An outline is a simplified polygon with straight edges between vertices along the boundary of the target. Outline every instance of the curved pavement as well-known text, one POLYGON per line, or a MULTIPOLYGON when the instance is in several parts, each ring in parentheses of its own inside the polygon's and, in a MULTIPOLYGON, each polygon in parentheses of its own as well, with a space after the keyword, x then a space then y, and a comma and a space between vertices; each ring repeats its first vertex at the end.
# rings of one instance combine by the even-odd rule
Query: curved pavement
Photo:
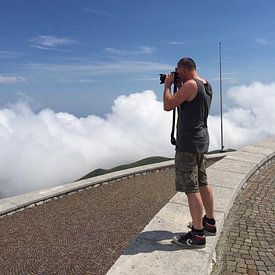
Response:
POLYGON ((214 267, 211 275, 228 274, 275 274, 275 157, 267 165, 262 168, 250 178, 244 190, 238 196, 235 200, 233 205, 226 220, 216 249, 217 253, 217 263, 214 267))

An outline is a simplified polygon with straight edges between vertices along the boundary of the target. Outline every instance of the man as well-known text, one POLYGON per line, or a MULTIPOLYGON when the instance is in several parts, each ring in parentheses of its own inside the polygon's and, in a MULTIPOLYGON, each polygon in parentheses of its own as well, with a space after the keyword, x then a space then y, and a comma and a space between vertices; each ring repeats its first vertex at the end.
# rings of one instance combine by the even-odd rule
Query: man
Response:
POLYGON ((171 86, 174 81, 174 74, 166 75, 163 99, 165 111, 170 111, 178 107, 175 166, 176 178, 175 184, 177 192, 185 192, 188 199, 188 203, 192 220, 192 230, 186 234, 181 235, 173 238, 172 242, 187 248, 204 248, 206 243, 205 235, 216 235, 216 229, 214 215, 214 206, 212 189, 207 182, 205 153, 208 151, 209 143, 209 137, 207 125, 207 119, 212 97, 212 89, 209 83, 198 75, 195 62, 190 58, 182 58, 177 65, 177 73, 180 80, 176 85, 180 87, 174 95, 171 94, 171 86), (204 209, 207 214, 203 216, 204 209))

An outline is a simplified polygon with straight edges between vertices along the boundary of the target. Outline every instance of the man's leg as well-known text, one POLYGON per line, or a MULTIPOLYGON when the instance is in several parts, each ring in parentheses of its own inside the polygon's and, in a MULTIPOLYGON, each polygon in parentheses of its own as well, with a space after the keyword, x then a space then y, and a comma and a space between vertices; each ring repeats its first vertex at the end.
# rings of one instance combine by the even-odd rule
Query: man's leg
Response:
POLYGON ((213 219, 214 217, 214 202, 212 188, 208 185, 204 186, 200 186, 199 188, 200 190, 200 194, 202 201, 204 207, 206 212, 206 217, 210 219, 213 219))
POLYGON ((193 222, 193 226, 192 230, 185 234, 182 234, 173 238, 172 242, 183 247, 188 248, 204 248, 206 244, 206 240, 205 236, 202 222, 203 218, 203 205, 199 190, 198 175, 197 155, 195 154, 176 152, 175 162, 176 182, 176 190, 181 192, 185 192, 187 195, 190 212, 193 222))
POLYGON ((203 227, 202 222, 204 208, 203 210, 203 204, 202 199, 200 194, 199 185, 198 179, 200 174, 199 173, 198 161, 200 161, 197 154, 193 154, 187 153, 176 152, 175 160, 176 176, 176 190, 179 191, 185 192, 187 196, 189 208, 193 223, 193 227, 198 230, 201 230, 203 227))
POLYGON ((212 219, 214 218, 214 204, 213 193, 211 188, 207 183, 206 165, 206 161, 205 154, 198 154, 198 173, 199 189, 203 205, 205 209, 206 215, 207 218, 212 219))
POLYGON ((203 204, 201 196, 199 192, 195 192, 197 193, 187 193, 188 202, 189 206, 190 213, 192 218, 193 224, 194 229, 200 230, 203 229, 202 219, 203 217, 203 204))

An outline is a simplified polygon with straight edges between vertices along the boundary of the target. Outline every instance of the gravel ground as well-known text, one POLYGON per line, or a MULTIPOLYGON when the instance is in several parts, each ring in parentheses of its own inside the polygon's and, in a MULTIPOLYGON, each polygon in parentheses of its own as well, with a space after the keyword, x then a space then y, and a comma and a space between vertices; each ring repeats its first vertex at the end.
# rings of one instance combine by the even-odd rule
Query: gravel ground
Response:
POLYGON ((163 172, 149 174, 108 184, 63 197, 51 202, 34 207, 0 219, 0 274, 98 274, 105 274, 129 244, 153 217, 169 200, 175 194, 174 187, 174 169, 163 172))

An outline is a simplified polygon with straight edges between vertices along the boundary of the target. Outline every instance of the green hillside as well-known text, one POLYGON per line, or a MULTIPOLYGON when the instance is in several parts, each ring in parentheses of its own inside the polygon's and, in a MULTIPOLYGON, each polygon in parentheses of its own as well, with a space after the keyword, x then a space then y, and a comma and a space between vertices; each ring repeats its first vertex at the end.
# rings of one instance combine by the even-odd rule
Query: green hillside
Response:
MULTIPOLYGON (((136 167, 149 164, 157 163, 165 161, 172 160, 173 158, 162 157, 158 156, 153 156, 155 157, 150 157, 128 164, 122 165, 109 169, 107 169, 99 168, 87 174, 79 179, 77 180, 82 180, 110 173, 118 171, 136 167)), ((208 152, 209 155, 219 153, 222 151, 218 150, 213 150, 215 151, 208 152)), ((223 152, 230 152, 235 151, 234 149, 228 149, 223 152)))
POLYGON ((172 160, 172 158, 161 157, 159 156, 153 156, 155 157, 151 157, 143 159, 133 163, 122 165, 109 169, 105 169, 99 168, 91 172, 79 179, 80 180, 86 179, 97 176, 101 175, 118 171, 136 167, 149 164, 157 163, 165 161, 172 160))

